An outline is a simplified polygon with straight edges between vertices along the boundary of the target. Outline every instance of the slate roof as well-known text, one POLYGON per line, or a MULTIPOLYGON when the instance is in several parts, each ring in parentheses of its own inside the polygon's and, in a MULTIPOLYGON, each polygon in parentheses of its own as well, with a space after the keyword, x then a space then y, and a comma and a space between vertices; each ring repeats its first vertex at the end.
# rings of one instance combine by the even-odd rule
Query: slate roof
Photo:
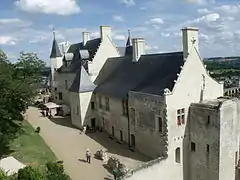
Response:
POLYGON ((132 56, 119 57, 107 59, 106 66, 115 67, 111 71, 107 76, 103 73, 100 72, 98 80, 96 83, 99 86, 95 88, 95 92, 118 98, 125 99, 129 91, 136 91, 140 92, 153 94, 158 95, 162 95, 165 88, 172 90, 174 85, 174 80, 178 79, 177 78, 177 74, 181 71, 180 67, 184 64, 183 57, 183 52, 173 52, 175 53, 155 54, 142 55, 138 62, 132 62, 132 56))
MULTIPOLYGON (((82 64, 84 64, 83 60, 82 59, 80 54, 80 50, 88 50, 90 58, 89 60, 92 61, 93 58, 98 49, 99 46, 101 42, 101 38, 96 38, 98 39, 93 39, 88 41, 84 47, 83 42, 74 44, 71 45, 68 50, 67 53, 73 53, 74 55, 74 56, 70 65, 66 68, 64 64, 63 65, 63 66, 58 69, 58 72, 77 72, 80 68, 82 64)), ((63 60, 64 62, 64 59, 63 60)))
POLYGON ((90 92, 94 90, 96 86, 94 85, 85 69, 82 65, 81 68, 79 72, 77 74, 69 90, 71 92, 75 92, 79 93, 84 92, 90 92))
POLYGON ((57 42, 55 38, 55 36, 53 40, 52 47, 50 57, 51 58, 62 57, 62 55, 57 42))

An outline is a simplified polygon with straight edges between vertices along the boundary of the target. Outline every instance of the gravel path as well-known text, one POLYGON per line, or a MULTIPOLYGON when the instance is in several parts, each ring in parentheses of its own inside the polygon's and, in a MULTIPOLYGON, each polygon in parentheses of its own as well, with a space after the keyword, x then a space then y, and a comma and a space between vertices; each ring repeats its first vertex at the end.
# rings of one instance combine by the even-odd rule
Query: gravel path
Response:
POLYGON ((64 161, 64 165, 66 170, 69 174, 73 180, 111 180, 112 177, 103 166, 103 162, 92 158, 92 164, 84 163, 86 150, 88 147, 93 155, 97 150, 104 148, 108 150, 108 157, 113 155, 121 160, 127 167, 131 168, 149 159, 131 151, 127 149, 125 145, 121 145, 117 143, 113 140, 108 139, 106 133, 95 133, 87 135, 78 133, 81 132, 70 125, 69 119, 60 118, 56 118, 52 120, 42 116, 39 110, 33 107, 29 107, 26 117, 33 127, 41 126, 41 130, 40 134, 48 145, 59 159, 64 161))

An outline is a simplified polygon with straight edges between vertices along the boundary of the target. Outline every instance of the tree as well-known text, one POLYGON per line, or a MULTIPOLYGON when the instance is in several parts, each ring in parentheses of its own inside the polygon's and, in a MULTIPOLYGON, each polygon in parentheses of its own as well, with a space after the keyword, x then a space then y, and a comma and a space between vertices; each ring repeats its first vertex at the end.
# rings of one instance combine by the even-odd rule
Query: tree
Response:
POLYGON ((47 168, 46 177, 47 180, 70 180, 70 178, 64 171, 64 169, 63 164, 54 162, 50 162, 46 164, 47 168))
POLYGON ((36 168, 34 168, 30 166, 26 166, 25 168, 19 170, 18 172, 17 179, 20 180, 45 180, 43 173, 38 169, 36 168))
POLYGON ((44 67, 44 63, 40 60, 38 58, 36 54, 28 53, 21 53, 19 60, 16 64, 13 64, 8 61, 5 52, 0 51, 0 111, 0 158, 7 153, 9 149, 9 143, 16 138, 19 132, 21 132, 21 122, 23 119, 22 113, 23 114, 27 108, 29 104, 35 96, 37 91, 37 87, 41 80, 39 73, 41 72, 44 67))

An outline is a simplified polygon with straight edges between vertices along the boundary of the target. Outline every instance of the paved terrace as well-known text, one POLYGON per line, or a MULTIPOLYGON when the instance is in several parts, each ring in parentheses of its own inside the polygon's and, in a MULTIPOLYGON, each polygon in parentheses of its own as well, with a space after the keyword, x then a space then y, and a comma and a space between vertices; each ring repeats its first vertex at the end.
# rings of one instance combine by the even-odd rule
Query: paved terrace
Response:
POLYGON ((53 119, 49 120, 48 118, 42 116, 40 112, 37 108, 31 107, 27 110, 26 117, 33 127, 41 126, 41 130, 40 134, 48 145, 60 160, 63 160, 65 168, 73 180, 109 180, 113 179, 111 174, 103 167, 103 163, 99 160, 92 158, 92 163, 88 165, 85 161, 85 152, 88 147, 93 155, 97 150, 104 148, 108 150, 108 157, 113 156, 119 158, 121 162, 125 164, 129 168, 133 168, 149 160, 147 157, 131 151, 127 149, 127 146, 118 144, 115 140, 110 140, 107 135, 108 134, 98 132, 86 135, 84 134, 80 134, 79 130, 72 127, 69 119, 65 118, 57 117, 53 119))

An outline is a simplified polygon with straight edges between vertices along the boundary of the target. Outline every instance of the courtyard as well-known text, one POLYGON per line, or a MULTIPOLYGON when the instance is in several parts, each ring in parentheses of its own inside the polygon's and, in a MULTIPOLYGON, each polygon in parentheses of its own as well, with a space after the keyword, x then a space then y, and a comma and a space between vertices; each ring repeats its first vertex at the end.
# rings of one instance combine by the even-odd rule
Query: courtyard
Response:
POLYGON ((114 140, 109 139, 107 134, 98 132, 85 135, 85 134, 80 133, 80 131, 72 126, 69 118, 56 117, 50 120, 42 115, 38 109, 34 107, 29 107, 26 114, 26 118, 34 128, 41 127, 40 135, 42 136, 46 143, 51 149, 55 154, 59 160, 63 160, 64 162, 65 169, 73 180, 85 179, 100 180, 108 180, 113 179, 111 174, 104 168, 102 161, 92 158, 92 164, 85 163, 85 153, 88 147, 93 155, 97 150, 104 148, 108 150, 108 157, 113 156, 117 158, 124 164, 129 168, 133 168, 138 165, 142 163, 146 162, 150 159, 140 154, 133 152, 128 149, 126 145, 119 144, 114 140))

